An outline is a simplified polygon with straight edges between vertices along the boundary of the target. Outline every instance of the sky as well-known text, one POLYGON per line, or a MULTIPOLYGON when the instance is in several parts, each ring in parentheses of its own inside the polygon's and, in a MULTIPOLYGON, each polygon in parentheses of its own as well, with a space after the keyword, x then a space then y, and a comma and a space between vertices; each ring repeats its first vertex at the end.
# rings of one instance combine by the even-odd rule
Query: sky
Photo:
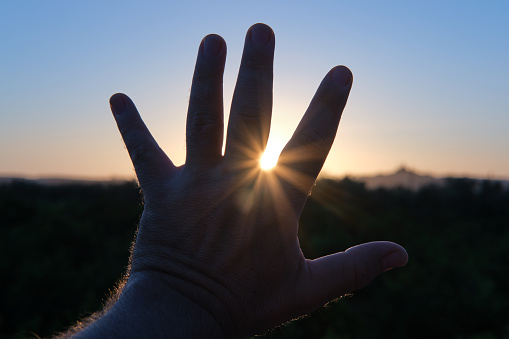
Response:
POLYGON ((253 23, 262 22, 272 26, 276 36, 273 119, 269 147, 282 147, 291 136, 322 78, 334 66, 344 64, 353 71, 354 83, 335 141, 322 173, 327 176, 361 175, 392 172, 402 165, 422 173, 489 178, 509 178, 509 1, 209 1, 12 1, 0 1, 0 176, 111 179, 134 178, 134 172, 109 108, 108 97, 121 91, 132 98, 153 135, 176 165, 185 162, 185 122, 194 63, 201 38, 210 33, 220 34, 227 42, 228 53, 224 79, 225 121, 228 114, 246 31, 253 23))

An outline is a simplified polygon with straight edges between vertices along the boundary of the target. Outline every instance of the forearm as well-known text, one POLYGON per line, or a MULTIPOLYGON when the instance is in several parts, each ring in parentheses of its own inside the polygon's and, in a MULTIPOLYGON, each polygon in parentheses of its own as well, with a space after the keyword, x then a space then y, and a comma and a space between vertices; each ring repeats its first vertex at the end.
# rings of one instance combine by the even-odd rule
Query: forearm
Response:
POLYGON ((102 315, 79 332, 71 336, 78 338, 111 338, 142 337, 206 338, 222 338, 227 337, 213 315, 161 281, 150 276, 154 273, 138 274, 129 279, 120 293, 115 303, 102 315))

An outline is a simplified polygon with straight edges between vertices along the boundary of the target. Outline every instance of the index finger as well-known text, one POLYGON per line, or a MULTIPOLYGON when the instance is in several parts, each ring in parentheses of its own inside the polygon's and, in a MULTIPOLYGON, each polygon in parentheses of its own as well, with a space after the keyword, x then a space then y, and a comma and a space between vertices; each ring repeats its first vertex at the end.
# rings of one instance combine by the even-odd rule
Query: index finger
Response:
POLYGON ((284 178, 301 190, 308 193, 315 181, 326 159, 334 140, 342 113, 347 101, 353 79, 350 70, 344 66, 337 66, 330 71, 322 81, 305 114, 292 137, 283 150, 278 161, 279 170, 285 172, 284 178))

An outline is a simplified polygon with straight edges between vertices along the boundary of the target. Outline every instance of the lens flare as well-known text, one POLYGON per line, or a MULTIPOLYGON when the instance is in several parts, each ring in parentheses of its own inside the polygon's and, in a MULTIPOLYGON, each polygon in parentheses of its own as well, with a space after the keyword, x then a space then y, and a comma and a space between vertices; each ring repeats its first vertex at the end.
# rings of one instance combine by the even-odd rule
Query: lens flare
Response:
POLYGON ((269 141, 265 150, 265 151, 260 159, 260 165, 263 170, 269 170, 273 168, 277 164, 279 156, 285 144, 281 141, 273 141, 269 139, 269 141))

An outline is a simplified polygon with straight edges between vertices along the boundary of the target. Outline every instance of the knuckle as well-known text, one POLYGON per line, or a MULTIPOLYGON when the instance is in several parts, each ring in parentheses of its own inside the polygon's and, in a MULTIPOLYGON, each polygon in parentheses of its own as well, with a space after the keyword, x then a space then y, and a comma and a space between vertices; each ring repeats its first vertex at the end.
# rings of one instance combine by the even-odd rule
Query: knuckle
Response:
POLYGON ((241 117, 245 120, 258 121, 267 114, 260 106, 259 102, 254 100, 243 100, 236 105, 236 114, 241 117))
POLYGON ((327 150, 329 146, 330 142, 329 138, 321 131, 314 129, 303 129, 298 135, 299 145, 309 154, 320 154, 327 150))
POLYGON ((354 265, 352 269, 354 274, 353 275, 352 287, 351 290, 357 290, 362 288, 366 286, 371 281, 369 273, 367 268, 366 265, 362 264, 357 261, 354 261, 352 265, 354 265))
POLYGON ((208 110, 198 109, 191 113, 191 125, 194 127, 212 127, 217 125, 218 124, 218 120, 216 116, 209 111, 208 110))
POLYGON ((322 107, 323 110, 330 112, 336 112, 339 108, 339 104, 337 99, 335 96, 327 94, 322 94, 317 97, 317 102, 319 102, 322 107))
POLYGON ((190 125, 194 127, 202 127, 215 126, 222 121, 214 114, 213 109, 217 100, 217 94, 214 88, 211 84, 194 84, 191 90, 190 97, 190 109, 189 113, 190 125))
POLYGON ((236 90, 240 95, 245 96, 254 97, 256 98, 261 96, 260 89, 262 86, 261 80, 253 74, 244 74, 237 79, 236 90))
POLYGON ((152 148, 147 145, 136 137, 131 134, 131 137, 125 139, 125 144, 130 156, 132 162, 135 167, 136 168, 144 164, 148 163, 153 155, 151 151, 152 148))
POLYGON ((272 89, 272 77, 273 79, 272 69, 262 64, 253 62, 243 66, 239 72, 239 75, 237 79, 237 88, 241 89, 242 92, 251 94, 256 93, 257 95, 261 95, 262 91, 267 91, 272 89))
POLYGON ((271 63, 267 63, 266 61, 261 58, 248 58, 244 59, 242 64, 244 69, 256 72, 265 72, 271 69, 271 63))
POLYGON ((137 123, 125 122, 123 123, 118 125, 120 133, 126 144, 131 138, 132 140, 132 136, 135 132, 135 130, 139 128, 137 123))
POLYGON ((213 98, 213 92, 212 87, 210 84, 202 83, 194 83, 191 89, 190 98, 190 102, 194 104, 201 105, 205 105, 210 102, 213 98))
POLYGON ((324 106, 329 110, 336 111, 339 109, 342 99, 342 95, 336 89, 331 86, 325 86, 325 88, 321 88, 316 94, 314 101, 324 106))
POLYGON ((137 167, 148 162, 150 157, 148 153, 149 153, 146 147, 141 143, 134 143, 136 144, 127 145, 128 150, 132 161, 135 167, 137 167))

